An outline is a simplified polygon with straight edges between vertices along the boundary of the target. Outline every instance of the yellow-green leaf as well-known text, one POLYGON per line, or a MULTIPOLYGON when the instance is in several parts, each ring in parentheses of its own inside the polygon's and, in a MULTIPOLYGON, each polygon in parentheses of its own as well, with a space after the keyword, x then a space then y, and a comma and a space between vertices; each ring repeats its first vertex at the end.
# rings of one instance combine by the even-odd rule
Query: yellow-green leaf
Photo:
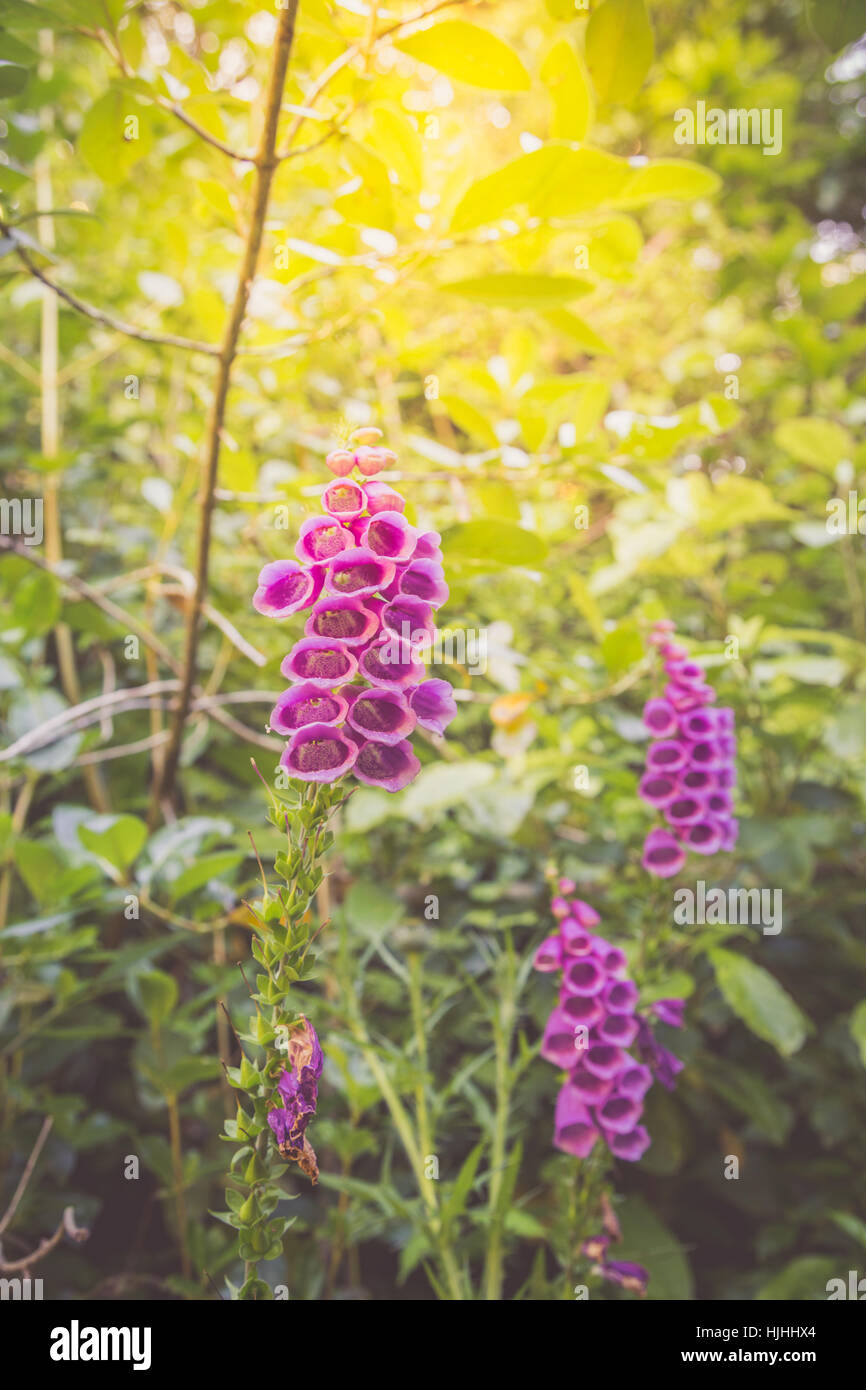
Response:
POLYGON ((619 102, 627 103, 638 93, 653 59, 654 45, 652 29, 644 0, 604 0, 590 15, 586 33, 586 60, 599 103, 619 102))
POLYGON ((652 162, 633 170, 623 185, 616 200, 620 207, 638 207, 663 198, 690 200, 714 195, 721 186, 721 180, 714 171, 698 163, 672 160, 652 162))
POLYGON ((488 30, 462 20, 446 20, 398 41, 396 46, 411 57, 432 67, 450 77, 477 87, 505 91, 522 91, 530 88, 530 78, 521 60, 509 45, 488 30))
POLYGON ((569 301, 589 292, 594 286, 587 280, 576 277, 536 274, 498 273, 449 283, 442 286, 443 290, 459 294, 481 304, 514 308, 525 307, 546 309, 569 301))
POLYGON ((784 420, 774 429, 775 442, 798 462, 833 472, 840 459, 852 457, 854 442, 848 431, 834 421, 813 417, 784 420))
POLYGON ((541 78, 548 90, 553 107, 551 133, 553 137, 576 141, 584 140, 594 118, 594 101, 588 74, 582 59, 567 39, 562 38, 553 46, 541 69, 541 78))

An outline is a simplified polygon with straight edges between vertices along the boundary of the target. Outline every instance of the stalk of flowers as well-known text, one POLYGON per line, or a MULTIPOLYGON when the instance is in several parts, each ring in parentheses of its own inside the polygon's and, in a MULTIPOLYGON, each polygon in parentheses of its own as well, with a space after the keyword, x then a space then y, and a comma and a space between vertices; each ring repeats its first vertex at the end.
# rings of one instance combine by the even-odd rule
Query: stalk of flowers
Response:
POLYGON ((372 428, 355 431, 348 448, 332 451, 325 460, 336 478, 322 490, 322 513, 302 522, 294 558, 271 562, 261 572, 253 604, 259 612, 280 619, 308 610, 304 633, 282 662, 281 671, 290 683, 270 715, 270 728, 289 739, 279 763, 292 778, 329 785, 350 774, 362 783, 395 792, 407 787, 421 769, 409 738, 416 727, 441 735, 457 710, 449 682, 428 678, 422 657, 435 632, 434 613, 448 598, 438 533, 421 531, 406 520, 404 497, 373 475, 394 464, 397 455, 376 443, 382 432, 372 428), (364 481, 351 476, 356 468, 364 481))
POLYGON ((653 1037, 652 1019, 681 1027, 684 1004, 681 1000, 661 1000, 639 1013, 639 991, 628 975, 625 954, 595 931, 601 920, 594 908, 575 896, 576 886, 571 879, 561 878, 551 908, 559 928, 537 948, 534 967, 543 972, 561 972, 559 999, 547 1022, 541 1048, 542 1056, 568 1074, 557 1098, 553 1141, 560 1150, 585 1159, 599 1140, 619 1159, 639 1161, 651 1142, 642 1120, 644 1097, 655 1079, 671 1090, 682 1063, 653 1037))
POLYGON ((714 707, 716 692, 705 680, 704 671, 673 638, 674 624, 667 619, 655 623, 649 641, 659 651, 667 681, 662 695, 645 703, 643 721, 651 736, 644 775, 638 788, 641 798, 662 813, 667 825, 651 829, 644 842, 642 865, 652 875, 665 878, 679 873, 690 850, 707 856, 734 848, 739 828, 733 812, 732 794, 736 779, 736 744, 734 711, 727 707, 714 707))
POLYGON ((408 737, 416 727, 441 735, 457 710, 449 682, 427 678, 422 656, 434 633, 434 612, 448 597, 438 533, 419 531, 404 518, 405 499, 385 482, 369 481, 397 457, 376 444, 382 432, 363 429, 325 460, 336 477, 322 492, 323 513, 302 523, 293 559, 273 561, 262 569, 253 603, 258 612, 281 619, 309 609, 303 634, 282 662, 281 671, 290 683, 270 716, 270 728, 288 738, 279 764, 295 784, 295 799, 287 805, 269 788, 271 822, 286 833, 286 849, 274 862, 285 887, 272 894, 263 878, 263 899, 252 907, 253 955, 260 969, 252 998, 256 1012, 238 1039, 245 1053, 239 1066, 225 1071, 239 1095, 237 1119, 227 1121, 225 1137, 237 1144, 222 1219, 237 1229, 246 1277, 233 1298, 271 1298, 270 1286, 257 1275, 257 1261, 278 1257, 289 1221, 276 1214, 287 1159, 316 1183, 319 1168, 308 1130, 316 1111, 324 1055, 313 1024, 288 1006, 289 988, 313 969, 311 906, 323 878, 322 859, 334 839, 327 822, 349 793, 347 777, 394 792, 411 783, 421 768, 408 737), (357 468, 365 482, 349 476, 357 468))

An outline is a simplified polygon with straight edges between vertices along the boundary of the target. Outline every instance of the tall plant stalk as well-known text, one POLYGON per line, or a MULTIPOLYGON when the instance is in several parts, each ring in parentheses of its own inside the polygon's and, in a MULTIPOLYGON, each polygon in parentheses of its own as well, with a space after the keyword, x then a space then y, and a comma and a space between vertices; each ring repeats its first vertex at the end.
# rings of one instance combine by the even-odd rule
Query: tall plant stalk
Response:
POLYGON ((155 823, 161 803, 173 794, 183 734, 196 675, 200 622, 208 585, 212 521, 228 394, 242 326, 256 273, 274 172, 278 166, 277 135, 281 105, 293 40, 299 0, 288 0, 287 8, 280 12, 264 105, 262 127, 254 161, 254 176, 244 248, 233 300, 219 352, 212 402, 204 440, 198 507, 198 527, 195 589, 187 609, 181 685, 167 749, 154 780, 150 820, 155 823))

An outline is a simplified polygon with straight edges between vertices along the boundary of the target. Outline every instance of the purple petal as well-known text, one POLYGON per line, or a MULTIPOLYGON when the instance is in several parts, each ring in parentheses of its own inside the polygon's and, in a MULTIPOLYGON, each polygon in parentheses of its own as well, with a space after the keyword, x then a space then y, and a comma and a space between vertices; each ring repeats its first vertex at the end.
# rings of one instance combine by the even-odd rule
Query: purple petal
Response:
POLYGON ((290 681, 309 683, 323 689, 328 689, 345 681, 351 680, 358 668, 357 659, 342 645, 326 638, 307 637, 297 642, 291 652, 284 658, 280 668, 282 674, 290 681))
POLYGON ((357 745, 339 730, 330 725, 312 724, 302 728, 293 734, 280 760, 280 765, 292 776, 308 782, 332 783, 354 766, 358 755, 357 745))
POLYGON ((392 690, 375 688, 360 690, 353 700, 347 719, 348 724, 365 739, 389 745, 398 744, 411 733, 415 725, 415 717, 401 692, 392 690))
POLYGON ((381 787, 390 792, 399 791, 412 782, 420 770, 420 764, 408 740, 391 746, 371 741, 361 745, 353 771, 358 780, 368 785, 381 787))
POLYGON ((348 703, 341 695, 324 691, 317 685, 307 682, 292 686, 282 694, 270 716, 269 725, 274 732, 288 736, 305 725, 316 723, 332 725, 342 722, 346 715, 348 703))
POLYGON ((421 682, 409 697, 410 705, 421 727, 440 735, 444 734, 446 727, 457 714, 457 706, 450 683, 442 679, 432 678, 421 682))

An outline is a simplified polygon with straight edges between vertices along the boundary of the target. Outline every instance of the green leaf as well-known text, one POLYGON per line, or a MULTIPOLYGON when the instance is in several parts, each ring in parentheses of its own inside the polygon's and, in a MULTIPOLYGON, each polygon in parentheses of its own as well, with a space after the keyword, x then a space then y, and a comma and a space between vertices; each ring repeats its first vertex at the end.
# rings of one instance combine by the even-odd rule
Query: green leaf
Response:
POLYGON ((154 108, 143 108, 132 94, 118 87, 108 91, 91 106, 86 113, 78 139, 78 152, 105 183, 113 185, 125 180, 135 164, 148 155, 153 145, 152 121, 154 108))
POLYGON ((636 96, 651 65, 654 53, 653 32, 644 0, 604 0, 592 13, 586 29, 586 62, 600 103, 618 102, 628 103, 636 96))
POLYGON ((158 1029, 169 1016, 177 1003, 178 995, 178 987, 175 978, 159 968, 136 976, 135 987, 144 1013, 153 1028, 158 1029))
POLYGON ((834 53, 843 47, 856 41, 863 33, 866 26, 862 0, 807 0, 807 14, 809 23, 813 30, 834 53))
POLYGON ((824 1301, 826 1297, 826 1284, 838 1271, 839 1259, 834 1257, 819 1255, 804 1255, 792 1261, 762 1286, 755 1296, 758 1301, 824 1301))
POLYGON ((78 827, 78 837, 84 848, 122 873, 137 859, 147 840, 147 828, 144 822, 131 815, 105 815, 93 818, 78 827))
POLYGON ((439 405, 446 411, 453 422, 464 432, 484 447, 490 449, 497 449, 501 446, 498 438, 487 417, 469 402, 458 396, 447 394, 439 396, 439 405))
POLYGON ((479 1163, 485 1147, 483 1140, 467 1156, 448 1196, 442 1205, 442 1218, 443 1226, 447 1230, 453 1222, 463 1211, 475 1180, 479 1163))
POLYGON ((709 959, 715 970, 718 987, 733 1012, 759 1037, 774 1046, 782 1056, 791 1056, 803 1045, 812 1025, 789 995, 769 972, 743 956, 721 949, 709 951, 709 959))
POLYGON ((30 75, 29 68, 0 57, 0 98, 6 98, 17 95, 26 87, 30 75))
POLYGON ((548 90, 553 107, 551 133, 553 137, 577 142, 584 139, 594 117, 594 100, 588 74, 583 61, 569 41, 563 37, 554 45, 541 67, 541 78, 548 90))
POLYGON ((849 1025, 851 1034, 859 1048, 862 1062, 866 1067, 866 999, 852 1011, 849 1025))
POLYGON ((452 559, 459 558, 488 562, 493 560, 497 565, 535 567, 543 564, 547 551, 547 544, 538 534, 504 521, 492 520, 480 520, 451 526, 443 534, 443 545, 452 559))
POLYGON ((440 287, 444 291, 448 291, 485 305, 512 308, 524 307, 546 309, 569 301, 589 292, 593 287, 591 282, 577 277, 518 273, 499 273, 448 283, 440 287))
POLYGON ((641 1197, 628 1197, 617 1210, 622 1232, 622 1244, 617 1246, 616 1258, 634 1261, 646 1266, 652 1272, 646 1296, 651 1300, 690 1300, 694 1295, 692 1275, 687 1256, 675 1237, 660 1220, 646 1202, 641 1197))
POLYGON ((471 185, 455 209, 451 225, 453 231, 465 230, 500 218, 504 213, 523 206, 531 216, 567 218, 606 204, 619 203, 621 190, 632 182, 634 172, 627 160, 590 147, 577 148, 572 144, 561 141, 549 143, 517 158, 471 185))
POLYGON ((452 78, 480 88, 504 91, 525 91, 531 87, 529 74, 512 48, 488 30, 462 20, 446 20, 398 41, 395 46, 418 61, 426 64, 452 78))
POLYGON ((811 416, 782 421, 774 431, 774 438, 777 444, 799 462, 832 473, 841 459, 851 458, 855 447, 854 442, 848 431, 833 421, 811 416))
POLYGON ((721 179, 714 171, 701 164, 685 160, 661 160, 650 162, 632 171, 624 183, 616 201, 620 207, 639 207, 663 198, 690 200, 714 196, 721 187, 721 179))

